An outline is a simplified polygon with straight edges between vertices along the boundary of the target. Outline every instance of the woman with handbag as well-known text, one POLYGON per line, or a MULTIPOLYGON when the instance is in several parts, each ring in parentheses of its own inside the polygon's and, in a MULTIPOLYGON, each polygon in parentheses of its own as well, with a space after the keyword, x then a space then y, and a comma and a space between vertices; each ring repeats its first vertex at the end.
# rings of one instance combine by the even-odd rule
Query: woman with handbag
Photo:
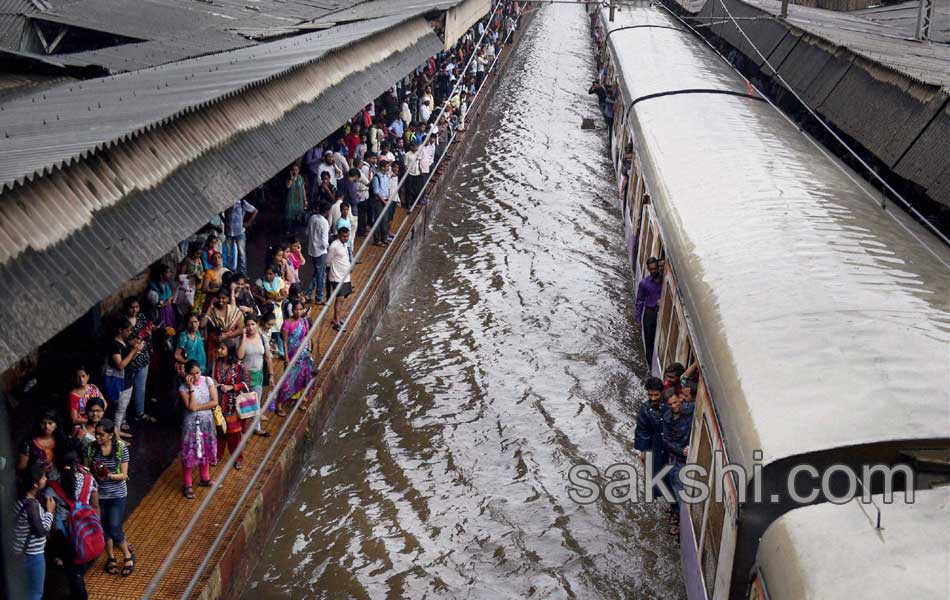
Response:
POLYGON ((212 378, 202 375, 202 371, 197 361, 193 359, 185 364, 185 380, 178 390, 185 409, 181 440, 181 461, 183 469, 183 482, 182 495, 188 499, 194 499, 192 471, 195 466, 199 467, 201 486, 206 487, 213 485, 210 475, 210 467, 217 463, 217 447, 215 431, 216 421, 213 410, 217 408, 219 413, 217 388, 212 378))
MULTIPOLYGON (((217 461, 221 461, 224 457, 225 446, 232 455, 236 450, 247 428, 249 421, 242 418, 238 411, 238 399, 250 391, 250 380, 248 372, 243 362, 239 357, 239 351, 230 349, 223 343, 219 343, 216 353, 217 357, 212 368, 212 378, 217 384, 221 408, 226 424, 225 430, 219 433, 217 452, 217 461)), ((239 471, 243 466, 243 454, 235 460, 234 469, 239 471)))
MULTIPOLYGON (((238 357, 242 359, 248 371, 250 388, 257 396, 259 408, 264 401, 263 388, 265 380, 270 387, 274 385, 274 373, 269 342, 261 331, 258 317, 248 316, 245 320, 245 332, 241 343, 238 348, 238 357)), ((254 434, 267 437, 271 434, 263 429, 261 422, 269 420, 265 413, 262 417, 254 434)))

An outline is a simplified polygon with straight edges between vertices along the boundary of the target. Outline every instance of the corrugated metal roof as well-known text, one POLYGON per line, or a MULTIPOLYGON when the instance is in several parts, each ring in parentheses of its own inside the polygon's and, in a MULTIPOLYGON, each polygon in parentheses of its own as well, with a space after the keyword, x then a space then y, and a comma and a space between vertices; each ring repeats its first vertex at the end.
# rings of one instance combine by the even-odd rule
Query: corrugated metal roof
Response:
MULTIPOLYGON (((11 248, 26 240, 30 247, 0 264, 0 321, 5 323, 0 345, 0 373, 84 313, 89 307, 172 248, 183 236, 200 228, 213 215, 294 160, 391 85, 442 48, 442 42, 422 19, 414 25, 392 29, 360 44, 347 53, 336 53, 276 80, 269 65, 274 55, 257 56, 263 63, 252 69, 254 77, 269 77, 270 83, 257 87, 187 115, 161 128, 154 128, 127 143, 113 147, 102 156, 79 162, 31 186, 16 188, 0 206, 25 211, 14 227, 0 227, 0 248, 11 248), (173 172, 159 182, 155 161, 172 163, 173 172), (43 206, 61 206, 59 216, 43 215, 43 206), (67 219, 87 222, 79 228, 63 221, 67 219)), ((227 92, 212 76, 228 71, 226 63, 211 71, 212 80, 194 80, 193 93, 201 94, 212 88, 217 95, 227 92)), ((286 66, 299 61, 303 50, 292 46, 275 53, 286 66)), ((355 25, 349 35, 354 39, 380 29, 380 23, 355 25)))
POLYGON ((332 50, 403 22, 402 15, 364 21, 289 39, 114 76, 64 85, 0 105, 0 184, 5 190, 53 170, 135 135, 148 128, 163 124, 185 112, 237 93, 244 89, 316 60, 332 50))
POLYGON ((36 8, 29 0, 0 0, 0 47, 19 49, 22 36, 28 26, 28 22, 24 15, 35 12, 36 8))
POLYGON ((315 22, 340 23, 402 14, 414 16, 437 10, 446 10, 459 4, 462 0, 373 0, 368 2, 362 2, 350 7, 335 11, 315 20, 315 22))
MULTIPOLYGON (((883 23, 864 18, 858 13, 847 13, 800 6, 792 4, 789 8, 787 22, 864 57, 893 69, 917 81, 950 89, 950 45, 919 43, 908 38, 907 32, 896 30, 883 23)), ((753 6, 771 15, 779 15, 781 10, 781 0, 740 0, 746 4, 753 6)))

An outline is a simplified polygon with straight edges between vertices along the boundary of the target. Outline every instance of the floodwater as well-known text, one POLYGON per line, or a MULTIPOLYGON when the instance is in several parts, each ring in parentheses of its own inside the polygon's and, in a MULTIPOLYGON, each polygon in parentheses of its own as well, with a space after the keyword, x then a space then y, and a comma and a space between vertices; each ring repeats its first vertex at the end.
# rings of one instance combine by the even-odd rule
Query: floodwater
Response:
POLYGON ((642 393, 638 374, 645 370, 634 323, 631 275, 625 258, 621 217, 612 200, 617 188, 607 157, 606 130, 581 130, 582 118, 598 116, 595 97, 585 94, 594 73, 587 18, 581 6, 546 5, 532 24, 477 132, 474 147, 457 171, 408 282, 395 297, 354 378, 317 445, 301 483, 288 500, 273 539, 265 548, 246 598, 685 598, 676 543, 666 531, 665 506, 576 504, 568 497, 570 466, 587 461, 603 469, 616 462, 633 462, 633 430, 642 393))

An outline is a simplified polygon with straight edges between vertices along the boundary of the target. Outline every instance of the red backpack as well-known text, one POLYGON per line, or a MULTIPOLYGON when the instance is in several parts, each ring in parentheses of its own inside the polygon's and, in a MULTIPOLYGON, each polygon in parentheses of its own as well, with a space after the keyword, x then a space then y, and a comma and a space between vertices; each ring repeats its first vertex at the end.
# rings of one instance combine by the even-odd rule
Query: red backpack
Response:
POLYGON ((88 504, 89 499, 92 475, 88 472, 84 472, 83 483, 78 500, 74 502, 61 488, 55 491, 64 499, 69 509, 66 525, 73 551, 75 564, 86 564, 97 558, 105 549, 105 543, 104 534, 99 514, 92 506, 88 504))

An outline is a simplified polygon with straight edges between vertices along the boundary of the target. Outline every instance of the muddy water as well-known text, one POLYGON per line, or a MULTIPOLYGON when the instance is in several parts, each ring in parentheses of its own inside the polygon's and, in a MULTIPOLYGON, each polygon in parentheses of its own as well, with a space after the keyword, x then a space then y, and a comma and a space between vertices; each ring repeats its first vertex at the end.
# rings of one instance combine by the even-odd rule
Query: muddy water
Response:
POLYGON ((266 548, 246 598, 684 598, 676 545, 666 532, 663 508, 646 506, 577 505, 568 498, 567 472, 575 463, 590 462, 603 468, 617 461, 631 461, 633 432, 644 364, 634 336, 632 290, 618 211, 610 201, 616 187, 607 159, 606 131, 581 129, 582 118, 596 116, 596 102, 585 93, 593 73, 587 20, 581 7, 549 4, 532 24, 477 132, 475 147, 459 168, 408 283, 401 289, 312 457, 307 474, 288 502, 272 541, 266 548))

